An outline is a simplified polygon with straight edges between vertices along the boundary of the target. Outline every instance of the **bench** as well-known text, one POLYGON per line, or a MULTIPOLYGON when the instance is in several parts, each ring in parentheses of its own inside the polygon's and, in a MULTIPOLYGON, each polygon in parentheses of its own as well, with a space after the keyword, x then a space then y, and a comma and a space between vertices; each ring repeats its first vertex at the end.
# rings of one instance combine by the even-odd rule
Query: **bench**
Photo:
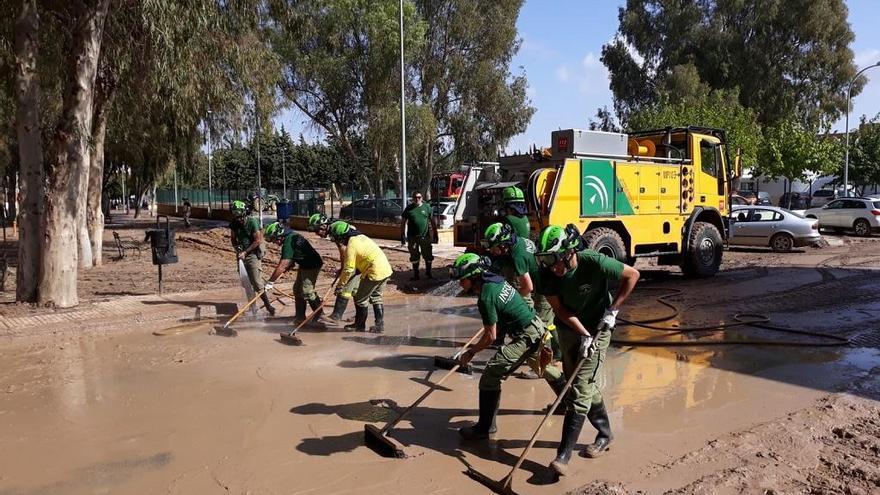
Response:
POLYGON ((131 250, 137 251, 139 257, 143 247, 142 243, 134 239, 121 237, 117 231, 113 231, 113 235, 118 253, 118 259, 122 259, 125 258, 126 250, 133 251, 131 250))

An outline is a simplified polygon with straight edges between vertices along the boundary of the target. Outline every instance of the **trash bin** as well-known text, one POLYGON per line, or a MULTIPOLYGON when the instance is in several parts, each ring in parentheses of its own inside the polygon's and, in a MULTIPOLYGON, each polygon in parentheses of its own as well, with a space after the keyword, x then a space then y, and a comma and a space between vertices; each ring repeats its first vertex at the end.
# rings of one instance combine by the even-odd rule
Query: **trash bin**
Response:
POLYGON ((276 203, 277 217, 278 221, 284 223, 289 217, 293 215, 293 204, 288 201, 283 202, 276 203))

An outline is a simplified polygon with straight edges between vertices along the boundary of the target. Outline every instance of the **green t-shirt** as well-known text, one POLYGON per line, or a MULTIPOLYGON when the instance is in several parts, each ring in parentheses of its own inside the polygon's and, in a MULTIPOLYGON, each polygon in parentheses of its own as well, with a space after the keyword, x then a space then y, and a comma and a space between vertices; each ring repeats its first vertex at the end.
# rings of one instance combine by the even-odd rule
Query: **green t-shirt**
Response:
POLYGON ((511 214, 503 216, 500 222, 510 225, 515 233, 521 238, 526 239, 530 238, 530 226, 528 216, 518 216, 511 214))
POLYGON ((540 289, 542 294, 559 297, 563 306, 576 315, 580 321, 587 329, 591 330, 595 328, 607 308, 611 305, 612 299, 608 288, 610 280, 620 280, 625 265, 617 260, 592 250, 585 250, 577 253, 578 265, 576 269, 571 271, 561 278, 549 272, 544 272, 540 289))
POLYGON ((529 239, 517 236, 517 241, 511 248, 508 256, 501 256, 493 258, 493 263, 492 272, 501 274, 510 280, 514 279, 528 273, 533 279, 538 276, 538 267, 535 255, 535 247, 533 242, 529 239))
POLYGON ((424 237, 428 234, 430 222, 433 212, 433 208, 427 201, 418 206, 413 203, 409 204, 401 216, 407 220, 407 238, 424 237))
POLYGON ((261 229, 259 221, 256 217, 250 216, 249 217, 245 217, 243 221, 234 220, 230 222, 229 227, 235 235, 234 247, 241 251, 247 249, 254 241, 256 232, 261 229))
POLYGON ((290 260, 297 264, 303 269, 309 269, 320 268, 323 264, 323 260, 305 237, 295 232, 291 232, 284 236, 281 251, 281 259, 290 260))
POLYGON ((499 277, 485 277, 483 285, 478 300, 478 308, 484 325, 496 324, 510 334, 515 335, 528 325, 534 319, 535 314, 519 293, 508 283, 504 281, 499 277))

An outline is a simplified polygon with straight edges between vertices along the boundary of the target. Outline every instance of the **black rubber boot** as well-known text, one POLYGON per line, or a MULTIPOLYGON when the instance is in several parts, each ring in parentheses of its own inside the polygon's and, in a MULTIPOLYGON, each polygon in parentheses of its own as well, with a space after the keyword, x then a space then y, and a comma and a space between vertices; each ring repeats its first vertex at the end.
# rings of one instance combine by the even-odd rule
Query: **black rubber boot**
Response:
POLYGON ((267 293, 264 291, 261 297, 265 308, 271 317, 275 315, 275 308, 271 305, 269 297, 267 293))
MULTIPOLYGON (((548 384, 556 395, 558 397, 560 393, 561 393, 565 386, 566 380, 563 375, 559 377, 559 378, 553 381, 548 381, 548 384)), ((565 415, 568 408, 568 402, 569 397, 566 397, 559 405, 555 411, 553 415, 565 415)), ((548 405, 549 410, 550 405, 548 405)))
POLYGON ((415 281, 420 280, 419 271, 419 264, 417 263, 413 263, 412 265, 413 275, 410 279, 411 281, 415 281))
POLYGON ((350 298, 338 296, 335 301, 333 313, 328 317, 335 322, 343 321, 342 320, 350 298))
POLYGON ((355 306, 355 319, 353 323, 345 326, 344 329, 350 331, 366 331, 366 322, 368 314, 368 307, 355 306))
POLYGON ((581 453, 583 457, 594 458, 599 457, 607 451, 613 437, 611 433, 610 423, 604 401, 592 406, 587 415, 590 423, 599 431, 593 444, 587 445, 581 453))
POLYGON ((317 315, 315 315, 315 318, 320 318, 323 314, 323 309, 321 306, 322 301, 319 296, 314 299, 307 302, 308 303, 313 312, 317 312, 317 315))
POLYGON ((557 475, 562 476, 566 475, 568 465, 572 451, 576 445, 586 417, 586 415, 570 410, 566 415, 563 423, 561 440, 557 450, 557 457, 551 462, 550 467, 557 475))
POLYGON ((498 410, 500 402, 501 391, 479 390, 479 418, 477 423, 471 426, 460 428, 459 432, 462 437, 467 440, 484 440, 497 431, 495 420, 498 410))
POLYGON ((432 265, 430 262, 426 262, 426 267, 425 271, 427 280, 428 279, 433 279, 432 272, 432 265))
POLYGON ((294 298, 295 308, 294 323, 298 323, 305 320, 306 312, 306 306, 307 304, 305 300, 300 298, 294 298))
POLYGON ((371 327, 369 331, 372 333, 384 333, 384 309, 382 304, 374 304, 373 307, 375 319, 375 325, 371 327))

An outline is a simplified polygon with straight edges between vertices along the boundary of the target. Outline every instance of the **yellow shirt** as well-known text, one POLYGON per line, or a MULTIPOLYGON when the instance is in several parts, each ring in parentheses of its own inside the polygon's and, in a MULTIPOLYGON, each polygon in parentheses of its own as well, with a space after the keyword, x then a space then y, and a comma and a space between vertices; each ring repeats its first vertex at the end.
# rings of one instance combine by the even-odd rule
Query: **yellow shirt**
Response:
POLYGON ((345 285, 357 269, 367 280, 379 281, 391 276, 392 268, 381 248, 371 239, 364 235, 357 235, 350 238, 347 244, 343 269, 339 282, 340 286, 345 285))

